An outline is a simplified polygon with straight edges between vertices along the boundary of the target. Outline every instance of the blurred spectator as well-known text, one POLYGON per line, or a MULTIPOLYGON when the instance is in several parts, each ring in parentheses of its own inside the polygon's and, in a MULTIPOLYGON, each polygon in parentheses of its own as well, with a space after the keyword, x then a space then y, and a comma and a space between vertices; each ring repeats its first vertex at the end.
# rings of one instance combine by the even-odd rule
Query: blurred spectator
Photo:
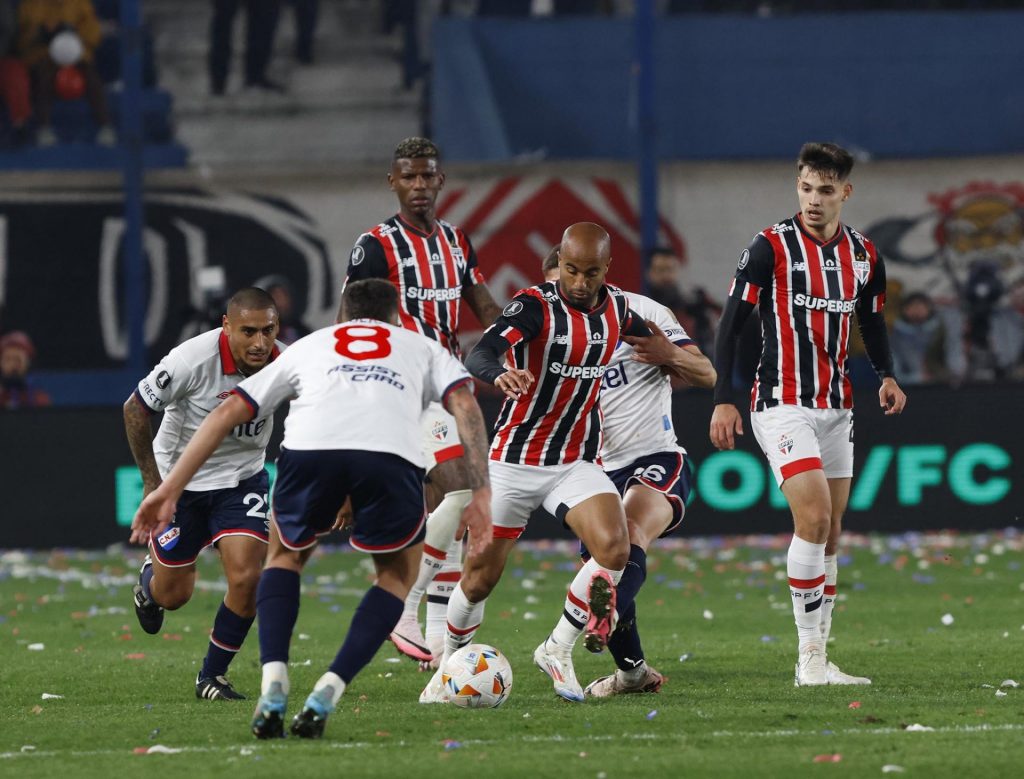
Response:
POLYGON ((56 96, 59 71, 68 68, 60 76, 70 82, 77 78, 76 71, 84 82, 84 91, 99 131, 96 142, 105 145, 114 145, 115 137, 111 124, 103 86, 93 61, 94 53, 101 39, 101 29, 91 0, 21 0, 18 9, 18 53, 31 74, 35 100, 35 109, 39 130, 38 141, 41 146, 52 145, 58 141, 50 125, 52 106, 56 96), (75 33, 80 45, 80 54, 76 62, 59 65, 51 56, 50 44, 57 35, 68 31, 75 33))
POLYGON ((890 338, 896 374, 902 384, 921 384, 948 380, 949 376, 944 359, 946 344, 946 332, 930 298, 926 294, 918 292, 904 296, 899 306, 899 316, 892 325, 890 338))
POLYGON ((267 70, 272 56, 274 39, 280 14, 281 0, 213 0, 213 15, 211 23, 209 57, 208 61, 211 93, 217 97, 225 94, 232 55, 232 34, 236 15, 240 6, 244 4, 246 12, 246 45, 244 71, 244 83, 246 88, 281 93, 285 88, 267 77, 267 70))
POLYGON ((293 6, 296 33, 294 57, 299 63, 307 65, 312 64, 314 60, 313 48, 319 8, 319 0, 287 0, 293 6))
POLYGON ((294 295, 292 286, 288 279, 282 275, 272 275, 259 280, 254 286, 262 288, 271 295, 278 311, 280 327, 277 339, 286 344, 293 343, 311 332, 295 315, 294 295))
POLYGON ((14 145, 24 145, 28 140, 28 121, 31 116, 31 91, 28 71, 23 62, 13 55, 13 51, 17 28, 14 7, 7 2, 0 0, 0 97, 6 110, 8 123, 11 129, 11 139, 14 145))
POLYGON ((32 388, 28 374, 36 352, 32 342, 26 333, 19 331, 13 331, 0 338, 0 410, 12 410, 22 408, 49 406, 51 401, 48 394, 44 390, 32 388))
POLYGON ((702 287, 685 287, 682 281, 683 261, 670 247, 656 247, 649 252, 646 274, 648 295, 657 302, 671 309, 704 354, 713 353, 715 324, 721 312, 721 307, 710 298, 702 287))
POLYGON ((1017 381, 1024 381, 1024 278, 1011 285, 1008 295, 1007 322, 1007 338, 1008 372, 1010 379, 1017 381))

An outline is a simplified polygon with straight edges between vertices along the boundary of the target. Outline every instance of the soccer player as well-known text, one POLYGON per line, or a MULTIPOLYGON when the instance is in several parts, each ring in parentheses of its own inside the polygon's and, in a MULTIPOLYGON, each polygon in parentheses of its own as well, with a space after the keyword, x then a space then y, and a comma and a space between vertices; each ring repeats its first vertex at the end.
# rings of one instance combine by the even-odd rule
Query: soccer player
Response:
MULTIPOLYGON (((678 446, 671 415, 672 389, 669 373, 697 387, 713 388, 716 374, 709 359, 703 355, 669 309, 650 298, 625 291, 631 311, 644 318, 652 334, 645 337, 623 336, 603 377, 600 395, 603 435, 600 461, 622 496, 630 544, 629 561, 617 586, 618 622, 607 643, 618 670, 592 681, 582 693, 600 698, 624 693, 657 692, 665 680, 661 673, 646 663, 636 621, 635 597, 646 578, 646 552, 654 539, 666 536, 681 525, 690 491, 690 473, 685 450, 678 446)), ((550 644, 573 647, 589 621, 586 598, 592 572, 587 549, 581 549, 585 563, 570 586, 561 618, 548 640, 550 644)), ((542 263, 546 282, 559 278, 556 250, 542 263)))
MULTIPOLYGON (((600 448, 601 418, 597 403, 601 379, 622 334, 651 335, 646 325, 630 312, 624 293, 604 283, 611 259, 610 238, 602 226, 578 222, 565 230, 559 255, 560 279, 517 293, 469 356, 466 367, 478 378, 499 388, 506 396, 491 445, 489 468, 493 491, 494 542, 485 554, 469 561, 448 605, 444 655, 441 665, 420 696, 421 703, 443 702, 441 679, 444 663, 453 652, 471 640, 482 621, 485 600, 498 582, 511 549, 523 530, 532 511, 541 505, 571 528, 592 554, 587 596, 588 632, 602 647, 610 633, 616 605, 615 587, 628 561, 629 545, 622 505, 616 488, 596 462, 600 448)), ((571 647, 545 641, 535 650, 534 661, 551 677, 557 694, 571 700, 584 699, 572 667, 571 647)))
POLYGON ((883 312, 886 283, 884 261, 872 242, 840 221, 842 207, 854 190, 849 178, 854 162, 849 152, 832 143, 807 143, 801 149, 797 164, 798 214, 760 232, 741 255, 722 319, 714 352, 718 376, 709 436, 717 449, 732 449, 744 427, 730 387, 737 340, 754 305, 759 303, 763 348, 751 396, 751 426, 793 514, 795 532, 788 553, 787 571, 798 636, 795 685, 870 684, 869 678, 848 675, 827 659, 827 650, 837 578, 837 549, 852 479, 853 453, 853 397, 846 364, 851 315, 855 311, 867 354, 881 381, 879 401, 887 416, 901 414, 907 398, 896 382, 883 312))
MULTIPOLYGON (((176 610, 191 600, 196 577, 195 562, 201 550, 212 543, 219 551, 228 590, 215 618, 207 652, 195 683, 196 696, 204 700, 244 700, 226 678, 228 667, 248 633, 256 615, 256 590, 267 547, 267 509, 268 475, 264 468, 265 450, 272 434, 273 418, 239 425, 188 483, 170 528, 145 540, 150 547, 133 592, 136 615, 144 632, 156 635, 162 627, 165 609, 176 610)), ((272 298, 262 289, 251 287, 238 291, 229 299, 221 327, 191 338, 169 352, 140 383, 124 405, 124 420, 129 444, 143 479, 144 496, 157 489, 207 415, 246 377, 261 370, 277 356, 283 345, 275 342, 280 320, 272 298), (154 440, 150 417, 161 411, 164 415, 154 440)))
MULTIPOLYGON (((485 328, 501 314, 478 267, 477 256, 467 236, 459 228, 436 218, 436 200, 445 183, 438 147, 426 138, 413 137, 401 141, 394 151, 388 182, 399 202, 399 213, 359 237, 350 257, 346 283, 359 279, 378 278, 390 281, 398 290, 400 325, 434 339, 456 357, 462 358, 458 338, 460 305, 463 299, 485 328)), ((462 542, 454 537, 461 513, 469 498, 468 479, 453 418, 437 403, 426 410, 421 425, 427 472, 428 519, 421 571, 407 598, 403 615, 391 637, 398 651, 425 664, 442 651, 448 596, 460 577, 462 542), (427 592, 427 629, 425 638, 418 620, 419 603, 427 592)))
POLYGON ((342 299, 342 324, 324 328, 296 342, 265 371, 242 382, 219 408, 210 414, 159 489, 147 496, 133 521, 133 541, 151 530, 158 533, 174 512, 175 502, 194 472, 233 428, 264 417, 292 397, 273 500, 270 550, 258 593, 259 635, 263 669, 262 692, 251 727, 257 738, 281 737, 289 687, 287 667, 290 638, 298 616, 301 572, 320 536, 330 531, 343 504, 352 501, 351 545, 372 555, 377 577, 356 610, 340 650, 293 721, 290 731, 300 737, 317 738, 352 678, 370 661, 400 618, 404 600, 420 566, 425 520, 422 457, 417 424, 427 402, 442 401, 455 419, 464 443, 472 495, 461 518, 459 531, 468 529, 470 561, 490 543, 491 532, 486 429, 465 368, 437 343, 397 326, 398 302, 394 286, 376 279, 348 285, 342 299))

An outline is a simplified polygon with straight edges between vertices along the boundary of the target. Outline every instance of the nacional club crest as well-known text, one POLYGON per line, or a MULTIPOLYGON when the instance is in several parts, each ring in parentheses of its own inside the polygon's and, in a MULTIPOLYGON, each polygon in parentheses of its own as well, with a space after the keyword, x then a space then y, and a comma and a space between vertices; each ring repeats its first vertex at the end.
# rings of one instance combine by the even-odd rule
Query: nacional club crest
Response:
POLYGON ((436 440, 441 441, 445 440, 447 438, 449 429, 447 423, 442 421, 436 421, 432 427, 431 434, 436 440))
POLYGON ((785 433, 780 436, 778 443, 778 450, 784 455, 789 455, 794 446, 794 439, 787 433, 785 433))

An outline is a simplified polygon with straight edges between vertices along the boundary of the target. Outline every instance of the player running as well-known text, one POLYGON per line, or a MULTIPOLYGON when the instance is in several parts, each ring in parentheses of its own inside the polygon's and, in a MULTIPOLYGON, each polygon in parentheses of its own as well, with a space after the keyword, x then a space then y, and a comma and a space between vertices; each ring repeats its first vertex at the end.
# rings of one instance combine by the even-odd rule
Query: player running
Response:
MULTIPOLYGON (((462 357, 458 338, 460 305, 463 299, 485 328, 501 313, 486 285, 470 240, 461 229, 436 218, 436 200, 446 181, 437 146, 428 139, 413 137, 398 143, 387 180, 399 203, 399 213, 359 237, 350 257, 346 281, 374 278, 387 279, 398 290, 400 325, 436 340, 458 359, 462 357)), ((461 513, 470 496, 462 448, 453 418, 438 404, 430 405, 421 422, 427 477, 428 519, 421 570, 405 604, 402 618, 391 637, 398 651, 426 664, 442 650, 448 596, 460 578, 462 543, 454 537, 461 513), (426 639, 418 621, 419 604, 426 591, 428 603, 426 639)))
MULTIPOLYGON (((444 659, 419 699, 423 703, 443 702, 440 683, 444 660, 472 639, 482 620, 485 600, 498 582, 511 549, 524 530, 531 512, 541 505, 571 528, 591 552, 595 574, 589 584, 588 609, 596 617, 590 628, 606 637, 614 618, 615 588, 627 561, 629 548, 624 513, 616 488, 597 464, 602 425, 597 402, 601 379, 621 334, 650 335, 649 330, 629 309, 624 293, 603 283, 611 260, 609 235, 597 224, 580 222, 566 229, 561 244, 561 280, 523 290, 508 304, 468 358, 467 367, 478 378, 501 389, 507 395, 496 423, 489 464, 493 492, 494 542, 485 554, 469 561, 448 605, 444 659)), ((571 699, 583 699, 578 684, 565 679, 561 669, 572 661, 567 650, 544 643, 535 652, 535 660, 555 683, 556 693, 571 699)))
POLYGON ((853 396, 846 365, 852 314, 855 310, 867 354, 881 381, 879 401, 887 416, 901 414, 907 399, 895 380, 883 311, 886 285, 884 261, 872 242, 840 221, 842 207, 854 190, 848 179, 855 161, 845 149, 831 143, 807 143, 798 157, 798 214, 762 231, 741 255, 721 323, 714 353, 718 376, 709 436, 718 449, 734 449, 734 436, 743 434, 742 420, 733 399, 731 383, 736 346, 743 324, 758 303, 764 344, 751 397, 751 426, 792 511, 795 531, 788 553, 787 570, 798 636, 796 686, 870 684, 869 678, 847 675, 826 658, 837 579, 837 550, 844 511, 848 503, 853 466, 853 396))
MULTIPOLYGON (((606 643, 618 669, 592 682, 583 690, 575 690, 574 701, 584 694, 602 698, 624 693, 657 692, 665 678, 645 661, 636 620, 635 598, 646 577, 646 552, 653 540, 668 535, 681 524, 690 490, 690 473, 686 451, 678 446, 671 415, 672 389, 669 373, 696 387, 713 388, 716 376, 712 366, 668 309, 645 296, 624 292, 631 310, 646 321, 652 335, 644 337, 624 336, 603 376, 600 397, 604 438, 601 449, 601 463, 622 496, 630 543, 629 561, 617 586, 618 624, 606 643)), ((562 616, 548 640, 548 646, 573 647, 591 619, 587 606, 587 587, 594 572, 586 547, 581 550, 585 563, 569 587, 562 616)), ((557 254, 553 263, 545 259, 545 281, 559 277, 557 254)), ((563 666, 565 681, 576 679, 571 666, 563 666)), ((591 635, 586 645, 600 648, 591 635)))
POLYGON ((308 739, 321 736, 327 719, 356 674, 370 661, 400 618, 404 600, 419 568, 425 524, 422 457, 416 425, 427 402, 442 402, 454 416, 464 443, 473 496, 462 515, 460 531, 468 527, 470 560, 485 549, 491 538, 490 496, 486 460, 487 441, 484 420, 472 393, 472 381, 463 366, 435 342, 397 326, 398 294, 386 281, 370 280, 348 285, 342 300, 343 324, 322 329, 294 343, 268 370, 247 380, 206 420, 160 488, 147 497, 133 521, 133 540, 164 527, 185 484, 233 427, 263 418, 292 397, 275 486, 268 562, 259 583, 258 610, 263 680, 251 730, 259 738, 281 737, 289 687, 288 669, 289 644, 299 611, 300 574, 320 536, 330 531, 343 504, 352 501, 351 546, 372 554, 377 578, 357 608, 341 648, 292 723, 291 733, 308 739))
MULTIPOLYGON (((194 590, 198 552, 212 544, 219 551, 228 590, 214 620, 208 650, 194 685, 197 698, 213 700, 244 700, 226 678, 227 669, 246 638, 256 614, 256 589, 267 548, 267 509, 268 475, 264 468, 265 450, 272 434, 273 418, 239 425, 188 482, 170 526, 154 536, 142 538, 150 547, 133 592, 136 615, 144 632, 155 635, 162 627, 165 609, 175 610, 188 603, 194 590)), ((141 382, 124 405, 124 421, 130 447, 143 479, 144 497, 158 488, 202 422, 243 379, 259 371, 277 356, 283 345, 275 342, 280 320, 272 298, 264 290, 250 286, 230 297, 221 327, 201 334, 172 349, 141 382), (164 412, 155 440, 152 432, 151 415, 164 412)))

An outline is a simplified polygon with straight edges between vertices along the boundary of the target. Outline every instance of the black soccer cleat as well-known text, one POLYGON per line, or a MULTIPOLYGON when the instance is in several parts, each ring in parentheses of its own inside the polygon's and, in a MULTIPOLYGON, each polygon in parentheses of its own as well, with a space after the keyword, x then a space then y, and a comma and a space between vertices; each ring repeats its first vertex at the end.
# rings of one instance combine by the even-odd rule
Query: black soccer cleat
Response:
POLYGON ((251 730, 256 738, 263 739, 284 738, 284 716, 287 704, 287 697, 282 691, 280 683, 273 683, 268 693, 260 697, 251 724, 251 730))
POLYGON ((162 627, 164 616, 164 609, 151 599, 145 596, 141 583, 142 575, 146 568, 152 564, 148 554, 139 575, 139 582, 133 588, 133 597, 136 616, 141 627, 146 633, 153 635, 159 633, 162 627))
POLYGON ((195 690, 197 699, 216 700, 246 700, 245 696, 235 690, 231 684, 223 675, 204 678, 197 677, 195 690))
POLYGON ((334 710, 333 699, 333 687, 326 686, 309 694, 301 712, 294 717, 290 730, 292 734, 301 738, 314 739, 322 737, 329 714, 334 710))

